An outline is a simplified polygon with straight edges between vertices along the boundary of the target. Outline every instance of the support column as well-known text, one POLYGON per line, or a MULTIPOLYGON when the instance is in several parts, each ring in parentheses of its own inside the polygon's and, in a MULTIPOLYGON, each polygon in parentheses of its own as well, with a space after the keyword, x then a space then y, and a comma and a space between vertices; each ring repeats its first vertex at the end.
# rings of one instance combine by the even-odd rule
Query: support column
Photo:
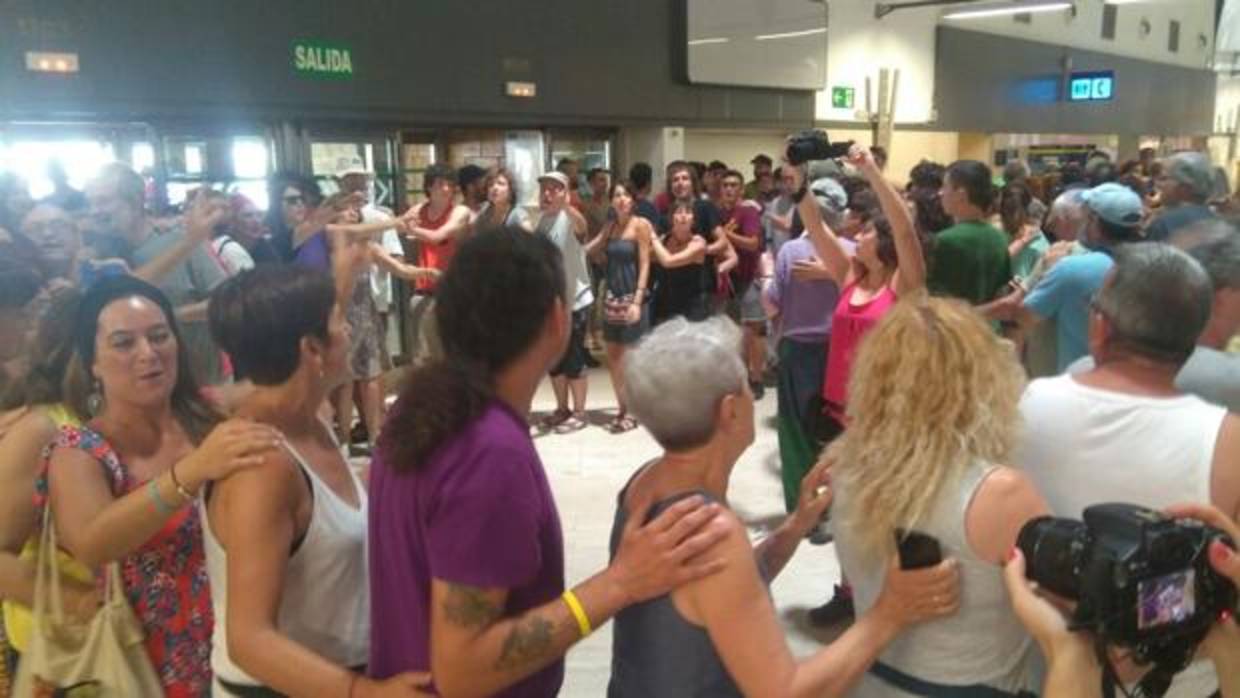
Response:
POLYGON ((626 173, 629 167, 638 162, 645 162, 650 165, 653 171, 652 191, 659 192, 664 186, 664 173, 667 163, 684 158, 684 128, 677 126, 666 126, 662 127, 623 127, 619 133, 618 161, 615 165, 617 174, 626 173))

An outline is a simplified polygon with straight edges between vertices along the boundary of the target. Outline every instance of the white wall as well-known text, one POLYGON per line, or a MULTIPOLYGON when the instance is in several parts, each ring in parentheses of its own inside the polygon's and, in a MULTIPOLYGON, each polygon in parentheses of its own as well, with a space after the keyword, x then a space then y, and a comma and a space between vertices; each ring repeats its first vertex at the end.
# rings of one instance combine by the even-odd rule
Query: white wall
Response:
POLYGON ((680 127, 626 127, 621 129, 617 147, 618 162, 614 164, 617 173, 627 177, 627 169, 637 162, 644 162, 650 165, 653 171, 652 190, 657 191, 663 187, 664 171, 667 164, 675 160, 683 159, 685 146, 684 129, 680 127))
POLYGON ((1213 49, 1215 0, 1147 0, 1118 6, 1116 36, 1114 40, 1101 39, 1103 0, 1078 0, 1075 18, 1066 12, 1051 12, 1032 15, 1032 24, 1021 24, 1008 17, 952 22, 953 26, 1093 51, 1194 68, 1207 68, 1213 49), (1175 54, 1168 50, 1169 23, 1172 19, 1180 22, 1179 50, 1175 54), (1139 28, 1143 19, 1149 22, 1150 32, 1144 35, 1139 28), (1205 36, 1208 43, 1204 48, 1198 42, 1198 35, 1205 36))
MULTIPOLYGON (((899 68, 900 76, 895 117, 897 123, 932 123, 936 45, 935 31, 945 8, 937 7, 898 10, 879 20, 874 17, 875 0, 831 0, 829 11, 827 85, 817 96, 816 113, 818 120, 854 121, 854 110, 831 108, 831 88, 836 85, 855 88, 856 108, 865 107, 865 78, 871 77, 876 107, 878 74, 880 68, 899 68)), ((1213 53, 1213 46, 1199 47, 1197 36, 1204 33, 1212 42, 1214 0, 1152 0, 1119 7, 1116 40, 1101 40, 1103 0, 1077 0, 1077 15, 1073 18, 1065 11, 1033 15, 1031 24, 1018 23, 1011 17, 950 22, 962 28, 1158 62, 1202 68, 1213 53), (1180 52, 1173 54, 1166 49, 1169 20, 1180 20, 1180 52), (1152 28, 1148 36, 1141 36, 1138 28, 1142 18, 1148 19, 1152 28)))
POLYGON ((752 166, 749 161, 758 153, 765 153, 778 163, 788 134, 779 131, 684 129, 684 159, 708 163, 713 160, 721 160, 730 167, 745 174, 747 181, 752 175, 752 166))
MULTIPOLYGON (((770 131, 729 131, 705 129, 685 129, 684 159, 706 162, 717 159, 742 172, 749 178, 753 170, 749 162, 755 154, 764 153, 775 159, 777 166, 784 147, 786 133, 770 131)), ((960 157, 960 134, 945 132, 895 130, 887 170, 888 175, 894 182, 904 182, 911 168, 924 158, 943 163, 950 163, 960 157)), ((871 144, 870 131, 864 128, 854 129, 834 129, 829 132, 832 140, 841 141, 852 140, 865 145, 871 144)))

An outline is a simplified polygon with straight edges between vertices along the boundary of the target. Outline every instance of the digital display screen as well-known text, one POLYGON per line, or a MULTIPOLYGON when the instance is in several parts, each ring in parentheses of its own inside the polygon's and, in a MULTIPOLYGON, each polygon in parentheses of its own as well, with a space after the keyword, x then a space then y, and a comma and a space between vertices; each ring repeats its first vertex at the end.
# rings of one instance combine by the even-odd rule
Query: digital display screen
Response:
POLYGON ((1138 584, 1138 629, 1142 630, 1185 621, 1195 615, 1195 570, 1187 570, 1143 581, 1138 584))
POLYGON ((1112 99, 1114 95, 1114 73, 1110 71, 1103 72, 1083 73, 1073 73, 1070 78, 1069 87, 1069 100, 1074 102, 1087 101, 1107 101, 1112 99))

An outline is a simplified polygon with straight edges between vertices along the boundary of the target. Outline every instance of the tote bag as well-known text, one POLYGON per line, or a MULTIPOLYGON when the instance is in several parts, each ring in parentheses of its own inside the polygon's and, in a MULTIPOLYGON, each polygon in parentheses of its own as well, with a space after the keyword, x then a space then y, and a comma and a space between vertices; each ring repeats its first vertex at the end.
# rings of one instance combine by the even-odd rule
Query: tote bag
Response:
POLYGON ((56 537, 48 506, 44 513, 42 539, 38 555, 33 615, 29 643, 17 666, 13 696, 17 698, 49 698, 63 696, 71 698, 157 698, 164 695, 162 686, 146 653, 142 628, 124 596, 119 563, 113 562, 106 566, 104 603, 88 623, 66 616, 63 607, 60 579, 56 567, 56 537))

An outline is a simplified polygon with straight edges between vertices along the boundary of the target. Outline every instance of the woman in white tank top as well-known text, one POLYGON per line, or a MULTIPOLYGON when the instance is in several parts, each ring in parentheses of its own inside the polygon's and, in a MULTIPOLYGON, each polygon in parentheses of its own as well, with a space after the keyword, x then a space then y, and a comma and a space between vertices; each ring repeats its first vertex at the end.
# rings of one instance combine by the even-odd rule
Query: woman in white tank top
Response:
POLYGON ((998 463, 1005 461, 1015 441, 1023 374, 1014 354, 971 308, 957 301, 921 297, 905 298, 891 310, 865 340, 856 358, 849 388, 848 429, 828 452, 836 461, 835 541, 844 572, 853 585, 859 615, 875 603, 887 571, 886 560, 896 546, 897 529, 927 534, 938 540, 943 557, 957 560, 961 575, 961 602, 958 614, 908 629, 887 648, 854 695, 862 696, 955 695, 1012 696, 1038 692, 1041 670, 1036 647, 1009 606, 1001 567, 1025 522, 1047 512, 1046 503, 1025 476, 998 463))
MULTIPOLYGON (((330 392, 348 379, 348 329, 332 279, 321 272, 293 266, 252 269, 231 280, 214 293, 209 311, 210 328, 217 342, 256 386, 238 409, 238 414, 277 427, 285 437, 282 453, 215 483, 201 498, 206 555, 216 621, 211 653, 215 697, 258 698, 283 695, 380 696, 417 696, 427 677, 406 674, 381 683, 362 676, 369 657, 369 590, 367 560, 367 499, 364 485, 344 460, 329 427, 318 418, 318 410, 330 392)), ((338 278, 355 279, 356 275, 338 267, 338 278)), ((340 265, 348 264, 348 254, 336 254, 340 265)), ((365 246, 355 255, 364 259, 365 246)))

